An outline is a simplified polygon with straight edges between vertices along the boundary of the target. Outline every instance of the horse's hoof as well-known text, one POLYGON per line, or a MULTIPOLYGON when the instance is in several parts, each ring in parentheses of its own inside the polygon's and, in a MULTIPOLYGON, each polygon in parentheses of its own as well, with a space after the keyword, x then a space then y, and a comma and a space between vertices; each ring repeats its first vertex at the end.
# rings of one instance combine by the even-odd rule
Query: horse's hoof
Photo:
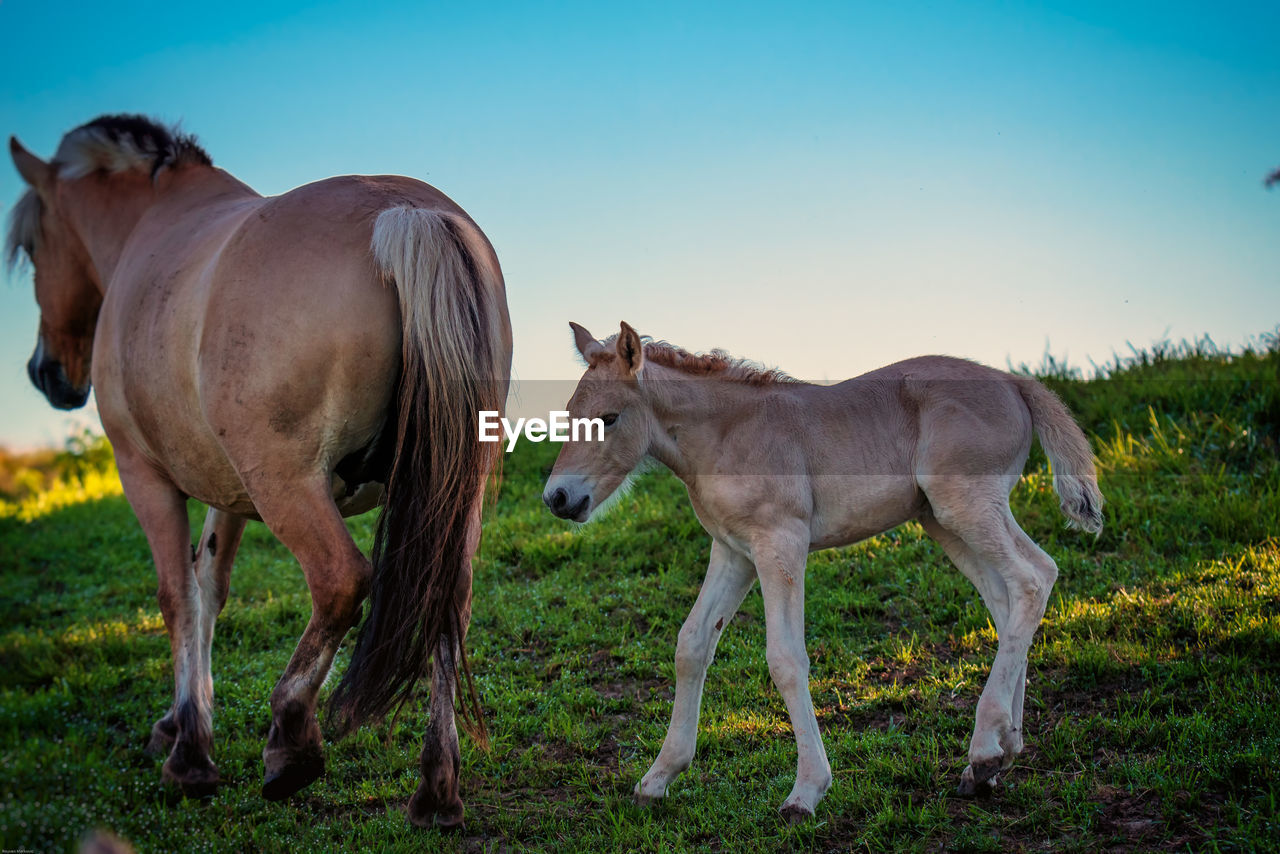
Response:
POLYGON ((314 756, 303 760, 287 764, 275 772, 266 774, 260 794, 269 801, 279 801, 286 798, 309 785, 323 775, 325 767, 323 756, 314 756))
POLYGON ((409 802, 407 813, 410 823, 419 828, 433 828, 446 833, 458 832, 464 829, 465 806, 459 797, 449 803, 441 804, 429 803, 427 798, 416 792, 409 802))
POLYGON ((200 768, 187 767, 178 772, 174 770, 172 762, 166 762, 162 772, 162 781, 172 794, 196 800, 209 798, 215 794, 222 780, 212 763, 200 768))
POLYGON ((791 825, 795 825, 803 823, 813 818, 813 811, 797 803, 786 803, 779 810, 781 817, 791 825))
POLYGON ((634 802, 639 806, 644 807, 650 807, 655 805, 665 798, 667 793, 667 788, 665 785, 660 791, 654 792, 645 792, 643 779, 634 786, 633 795, 634 802))
POLYGON ((460 810, 456 815, 430 814, 424 818, 415 816, 411 811, 409 815, 409 821, 413 826, 425 829, 434 829, 442 833, 458 833, 465 830, 464 812, 460 810))
POLYGON ((195 781, 178 784, 178 788, 184 797, 194 800, 201 800, 209 798, 215 795, 221 782, 219 778, 207 781, 195 781))

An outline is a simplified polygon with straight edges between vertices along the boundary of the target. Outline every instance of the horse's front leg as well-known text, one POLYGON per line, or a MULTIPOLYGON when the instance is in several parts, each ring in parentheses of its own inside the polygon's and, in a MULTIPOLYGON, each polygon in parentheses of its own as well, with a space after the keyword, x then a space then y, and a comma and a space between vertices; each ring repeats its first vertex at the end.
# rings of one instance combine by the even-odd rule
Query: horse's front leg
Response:
MULTIPOLYGON (((213 698, 211 651, 216 619, 225 605, 229 589, 230 572, 245 524, 244 519, 210 507, 199 542, 195 548, 194 572, 200 606, 195 624, 200 666, 198 670, 189 672, 188 681, 202 695, 213 698)), ((146 752, 155 755, 170 754, 178 734, 178 711, 176 702, 153 727, 146 752)))
POLYGON ((755 572, 749 560, 718 541, 713 541, 708 571, 698 597, 680 632, 675 655, 676 688, 670 725, 658 757, 635 788, 636 801, 644 805, 664 796, 671 781, 689 766, 695 753, 700 705, 706 674, 724 626, 733 617, 754 580, 755 572))
POLYGON ((318 693, 328 673, 340 642, 357 617, 359 606, 367 594, 371 572, 369 564, 354 543, 330 495, 327 478, 301 484, 278 480, 250 492, 255 504, 265 523, 298 560, 312 598, 312 615, 285 670, 270 696, 272 720, 263 754, 265 771, 262 795, 269 800, 281 800, 313 782, 325 772, 321 735, 315 714, 318 693))
POLYGON ((790 794, 779 809, 783 817, 794 824, 811 817, 817 804, 829 788, 832 777, 816 718, 808 685, 809 663, 804 638, 804 577, 808 546, 808 530, 796 530, 767 534, 752 544, 753 557, 761 583, 766 622, 768 667, 772 678, 787 707, 797 744, 798 758, 796 781, 790 794))
POLYGON ((185 496, 170 480, 122 441, 115 446, 119 474, 127 497, 148 540, 157 572, 158 587, 157 598, 169 637, 174 671, 174 701, 169 713, 154 726, 150 747, 158 752, 169 751, 161 773, 165 782, 177 786, 186 796, 201 797, 212 794, 219 781, 218 772, 210 757, 212 746, 212 702, 211 679, 205 671, 201 635, 204 601, 193 565, 185 496))
MULTIPOLYGON (((412 824, 421 827, 435 826, 448 830, 461 828, 464 817, 464 805, 460 795, 460 750, 456 725, 453 686, 458 684, 456 673, 458 650, 451 647, 442 636, 438 644, 434 659, 430 699, 430 716, 420 759, 421 781, 408 806, 408 816, 412 824)), ((478 546, 480 537, 480 513, 478 508, 470 517, 465 562, 454 597, 458 606, 462 631, 460 641, 464 642, 470 620, 472 583, 471 560, 478 546)))

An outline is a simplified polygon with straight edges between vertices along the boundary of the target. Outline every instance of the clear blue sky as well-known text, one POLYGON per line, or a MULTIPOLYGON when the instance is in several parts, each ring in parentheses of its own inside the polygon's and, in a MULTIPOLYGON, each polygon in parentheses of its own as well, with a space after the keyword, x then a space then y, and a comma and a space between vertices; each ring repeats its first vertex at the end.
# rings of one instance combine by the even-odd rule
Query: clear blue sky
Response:
MULTIPOLYGON (((142 112, 184 122, 223 167, 268 194, 332 174, 392 172, 424 178, 457 199, 489 234, 504 264, 515 331, 515 377, 525 382, 578 376, 566 320, 609 334, 620 319, 693 350, 719 346, 813 380, 842 378, 909 355, 941 351, 994 363, 1038 362, 1047 348, 1081 366, 1160 338, 1208 335, 1235 346, 1280 324, 1280 191, 1265 192, 1260 180, 1280 159, 1280 4, 1083 3, 583 4, 334 3, 302 9, 270 2, 201 5, 126 3, 77 7, 5 0, 0 5, 0 128, 47 158, 64 131, 103 112, 142 112)), ((69 425, 28 384, 23 367, 34 343, 37 315, 27 273, 0 285, 0 444, 60 442, 69 425)), ((0 165, 0 200, 7 211, 22 189, 9 164, 0 165)))

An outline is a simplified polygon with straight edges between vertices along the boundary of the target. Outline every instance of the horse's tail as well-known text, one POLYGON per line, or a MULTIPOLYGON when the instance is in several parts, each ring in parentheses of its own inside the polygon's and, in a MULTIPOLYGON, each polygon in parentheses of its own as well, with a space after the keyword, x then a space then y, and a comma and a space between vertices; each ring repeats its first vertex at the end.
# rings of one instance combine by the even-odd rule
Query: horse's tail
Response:
POLYGON ((1054 487, 1059 496, 1061 510, 1075 526, 1096 534, 1101 532, 1103 525, 1102 507, 1105 501, 1099 489, 1091 448, 1083 432, 1059 397, 1033 378, 1017 377, 1019 390, 1030 411, 1034 427, 1052 467, 1054 487))
POLYGON ((402 324, 402 369, 396 407, 398 414, 394 456, 372 550, 373 574, 369 613, 360 631, 349 665, 328 704, 340 733, 381 717, 410 699, 441 639, 458 651, 452 686, 460 722, 482 742, 487 735, 463 645, 465 596, 459 601, 459 581, 469 582, 467 539, 469 520, 481 499, 486 479, 498 462, 497 444, 478 442, 477 411, 503 409, 510 362, 505 333, 506 304, 501 278, 479 230, 462 216, 418 208, 398 207, 380 212, 374 225, 371 250, 379 271, 398 291, 402 324))

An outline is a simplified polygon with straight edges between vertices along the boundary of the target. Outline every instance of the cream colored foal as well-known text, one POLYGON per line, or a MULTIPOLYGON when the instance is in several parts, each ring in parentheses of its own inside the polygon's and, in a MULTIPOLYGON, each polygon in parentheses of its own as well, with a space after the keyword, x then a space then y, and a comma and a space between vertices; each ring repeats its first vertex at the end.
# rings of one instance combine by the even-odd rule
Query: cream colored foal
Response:
POLYGON ((814 386, 730 360, 721 353, 697 356, 663 343, 645 342, 624 322, 618 335, 602 342, 572 323, 578 350, 589 365, 567 407, 573 417, 601 418, 606 426, 603 441, 566 443, 542 495, 555 515, 583 522, 609 498, 647 455, 666 465, 685 483, 698 518, 713 539, 706 581, 679 635, 676 653, 677 684, 670 727, 658 757, 634 790, 641 804, 660 797, 694 757, 702 688, 720 634, 758 577, 765 607, 768 669, 787 706, 799 750, 796 781, 780 812, 793 822, 809 817, 833 780, 808 689, 809 664, 804 642, 804 583, 807 552, 855 542, 917 519, 977 588, 998 630, 998 651, 980 700, 960 791, 970 795, 1010 765, 1023 746, 1022 719, 1027 652, 1057 575, 1056 563, 1017 526, 1007 501, 1027 459, 1034 430, 1052 463, 1062 510, 1073 523, 1091 532, 1102 530, 1102 503, 1088 442, 1064 405, 1038 382, 962 360, 934 355, 907 360, 833 386, 814 386))

